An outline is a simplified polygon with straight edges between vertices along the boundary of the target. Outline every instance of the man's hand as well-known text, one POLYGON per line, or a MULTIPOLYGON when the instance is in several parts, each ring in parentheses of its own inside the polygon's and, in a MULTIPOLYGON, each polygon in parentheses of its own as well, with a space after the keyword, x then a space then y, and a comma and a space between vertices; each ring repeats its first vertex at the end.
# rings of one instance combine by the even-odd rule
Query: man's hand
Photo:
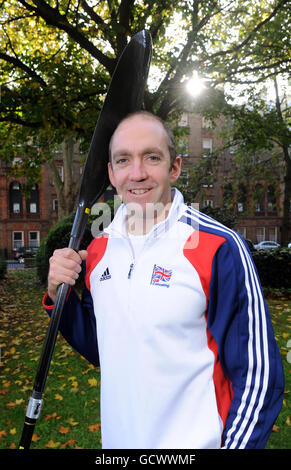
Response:
POLYGON ((88 254, 86 250, 82 250, 77 253, 77 252, 70 248, 56 249, 49 261, 50 265, 48 276, 48 294, 52 301, 55 302, 57 290, 58 286, 62 283, 65 283, 73 286, 78 278, 81 271, 81 262, 86 259, 87 255, 88 254))

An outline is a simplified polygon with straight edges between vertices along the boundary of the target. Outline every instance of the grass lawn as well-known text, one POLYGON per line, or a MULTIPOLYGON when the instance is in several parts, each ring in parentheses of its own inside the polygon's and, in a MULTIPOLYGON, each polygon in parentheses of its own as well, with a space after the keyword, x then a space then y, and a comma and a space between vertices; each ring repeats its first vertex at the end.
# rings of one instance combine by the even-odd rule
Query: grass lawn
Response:
MULTIPOLYGON (((0 399, 1 403, 0 424, 0 448, 17 448, 20 440, 27 405, 32 389, 39 358, 48 323, 48 319, 41 305, 44 289, 39 283, 34 270, 9 271, 6 279, 0 282, 0 321, 1 343, 0 372, 0 399)), ((99 369, 93 367, 70 347, 59 335, 58 337, 43 397, 44 402, 41 414, 36 424, 31 448, 76 448, 101 449, 99 404, 99 392, 100 376, 99 369)), ((291 449, 291 433, 290 429, 291 413, 290 405, 291 375, 291 360, 288 345, 291 338, 290 326, 291 312, 291 301, 286 299, 268 300, 276 337, 282 355, 286 381, 284 403, 266 448, 291 449)))

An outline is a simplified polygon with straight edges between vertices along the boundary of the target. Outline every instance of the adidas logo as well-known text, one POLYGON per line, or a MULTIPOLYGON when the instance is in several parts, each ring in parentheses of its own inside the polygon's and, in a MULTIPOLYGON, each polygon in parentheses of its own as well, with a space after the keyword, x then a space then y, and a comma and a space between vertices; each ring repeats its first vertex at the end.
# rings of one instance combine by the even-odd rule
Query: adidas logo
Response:
POLYGON ((106 280, 111 279, 111 276, 109 272, 109 268, 106 268, 106 269, 100 278, 100 281, 102 281, 106 280))

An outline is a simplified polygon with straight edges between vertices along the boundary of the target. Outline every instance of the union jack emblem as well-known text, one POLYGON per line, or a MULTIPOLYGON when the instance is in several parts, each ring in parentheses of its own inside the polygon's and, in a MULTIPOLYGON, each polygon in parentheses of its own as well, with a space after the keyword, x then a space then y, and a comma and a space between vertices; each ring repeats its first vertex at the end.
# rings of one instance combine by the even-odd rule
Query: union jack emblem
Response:
POLYGON ((167 270, 159 266, 155 265, 154 266, 151 280, 151 284, 156 285, 162 286, 169 287, 169 282, 171 278, 172 274, 172 270, 167 270))

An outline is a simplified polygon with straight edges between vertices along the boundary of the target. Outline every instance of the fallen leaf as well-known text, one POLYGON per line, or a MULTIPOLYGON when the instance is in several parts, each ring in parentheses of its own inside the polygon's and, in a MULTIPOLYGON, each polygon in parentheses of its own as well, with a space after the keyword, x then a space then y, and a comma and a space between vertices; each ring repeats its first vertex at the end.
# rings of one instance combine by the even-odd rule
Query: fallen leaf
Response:
POLYGON ((77 441, 75 440, 68 440, 68 441, 60 446, 62 448, 66 448, 68 446, 75 446, 75 445, 77 441))
POLYGON ((0 431, 0 437, 5 436, 3 437, 7 436, 7 432, 5 430, 1 430, 3 431, 0 431))
POLYGON ((55 448, 59 446, 60 444, 60 442, 55 442, 52 440, 50 440, 46 445, 45 443, 45 447, 48 448, 55 448))
POLYGON ((88 379, 88 382, 90 386, 96 386, 98 383, 96 379, 94 378, 90 378, 92 379, 88 379))
POLYGON ((63 398, 60 394, 56 393, 58 394, 55 394, 55 399, 60 400, 60 401, 64 399, 63 398))
POLYGON ((9 409, 13 408, 17 405, 16 404, 15 402, 10 402, 6 403, 6 408, 9 409))
POLYGON ((15 402, 16 405, 20 405, 20 404, 24 403, 24 399, 16 399, 15 402))
POLYGON ((59 433, 64 434, 68 433, 70 431, 70 427, 69 426, 67 427, 60 426, 59 431, 59 433))
POLYGON ((10 429, 9 433, 10 431, 10 435, 11 433, 12 435, 16 434, 16 428, 11 428, 13 429, 10 429))
POLYGON ((45 415, 45 418, 44 418, 46 421, 50 419, 55 419, 57 417, 57 413, 55 411, 54 413, 45 415))
POLYGON ((72 426, 75 426, 79 424, 79 423, 75 421, 73 420, 75 419, 71 418, 70 417, 69 422, 72 426))
POLYGON ((272 431, 277 432, 279 432, 280 427, 276 425, 273 425, 272 431))
POLYGON ((95 432, 99 430, 100 430, 100 423, 96 424, 95 424, 88 426, 89 433, 90 432, 95 432))
POLYGON ((38 434, 34 433, 33 432, 32 441, 34 442, 36 442, 41 439, 36 435, 38 434))

